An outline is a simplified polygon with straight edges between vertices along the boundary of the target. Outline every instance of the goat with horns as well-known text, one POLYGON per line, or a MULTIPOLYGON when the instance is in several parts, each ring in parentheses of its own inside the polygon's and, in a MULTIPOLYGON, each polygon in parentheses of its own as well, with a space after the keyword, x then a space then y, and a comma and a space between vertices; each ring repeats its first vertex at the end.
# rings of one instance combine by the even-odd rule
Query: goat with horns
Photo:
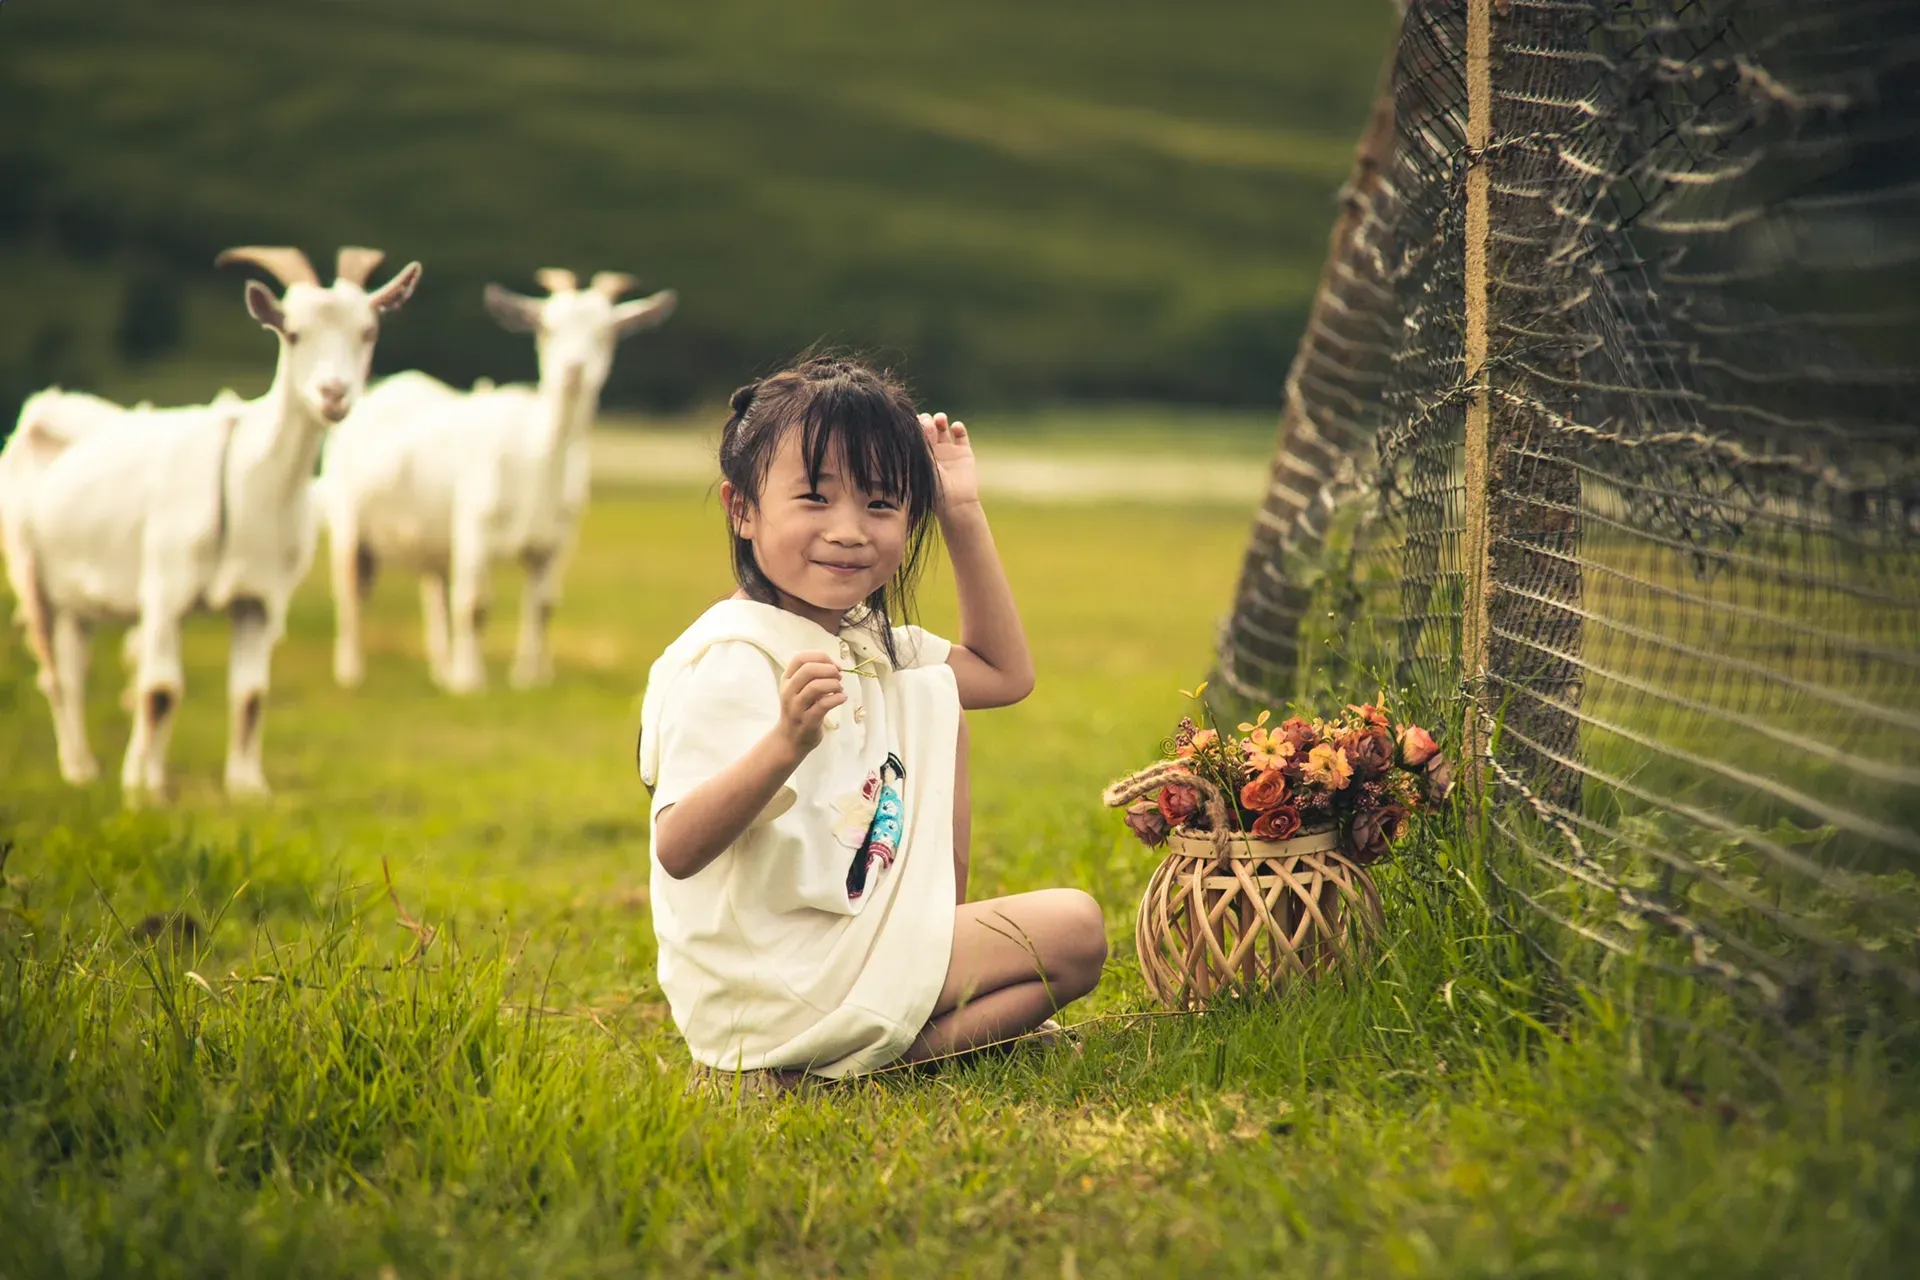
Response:
POLYGON ((618 299, 639 282, 624 273, 601 272, 582 290, 571 271, 549 268, 536 273, 550 295, 540 300, 488 285, 484 302, 503 328, 535 334, 539 383, 459 392, 420 372, 402 373, 377 384, 329 442, 321 484, 329 536, 336 621, 335 676, 352 687, 364 677, 358 610, 378 565, 389 561, 420 573, 426 648, 431 679, 453 692, 477 692, 486 682, 480 647, 494 561, 518 560, 527 575, 512 683, 523 688, 552 678, 546 630, 589 491, 588 437, 619 338, 663 323, 677 304, 671 289, 624 302, 618 299))
POLYGON ((229 794, 265 793, 261 734, 272 650, 282 632, 289 598, 312 562, 318 523, 309 505, 312 479, 325 432, 348 416, 365 385, 382 314, 400 308, 417 286, 422 266, 412 262, 371 292, 366 279, 383 256, 377 249, 341 248, 332 286, 323 285, 300 249, 249 246, 224 251, 215 264, 246 263, 266 270, 285 286, 281 296, 256 279, 244 285, 246 309, 278 342, 274 379, 263 397, 139 413, 78 433, 34 416, 33 401, 0 455, 0 539, 40 687, 51 703, 61 772, 70 783, 87 783, 98 773, 84 731, 91 628, 101 621, 131 621, 133 727, 121 775, 127 799, 165 795, 167 743, 184 690, 180 629, 186 614, 198 609, 227 611, 232 625, 229 667, 230 735, 224 782, 229 794))

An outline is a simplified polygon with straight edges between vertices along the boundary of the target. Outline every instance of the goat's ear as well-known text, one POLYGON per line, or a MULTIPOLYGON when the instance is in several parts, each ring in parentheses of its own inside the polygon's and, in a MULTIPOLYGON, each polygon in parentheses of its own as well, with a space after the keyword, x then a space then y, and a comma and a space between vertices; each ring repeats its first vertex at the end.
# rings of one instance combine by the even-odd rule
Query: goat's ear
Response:
POLYGON ((411 297, 422 275, 422 265, 417 261, 411 261, 377 291, 369 295, 369 301, 376 311, 383 312, 397 310, 411 297))
POLYGON ((663 290, 647 297, 619 304, 612 311, 617 334, 621 337, 660 325, 673 313, 677 304, 677 293, 672 290, 663 290))
POLYGON ((541 306, 539 301, 511 291, 491 282, 485 288, 483 297, 486 309, 503 328, 511 332, 532 332, 538 328, 541 306))
POLYGON ((280 302, 265 284, 256 280, 249 280, 245 286, 244 295, 248 312, 264 327, 279 333, 285 332, 285 314, 280 302))

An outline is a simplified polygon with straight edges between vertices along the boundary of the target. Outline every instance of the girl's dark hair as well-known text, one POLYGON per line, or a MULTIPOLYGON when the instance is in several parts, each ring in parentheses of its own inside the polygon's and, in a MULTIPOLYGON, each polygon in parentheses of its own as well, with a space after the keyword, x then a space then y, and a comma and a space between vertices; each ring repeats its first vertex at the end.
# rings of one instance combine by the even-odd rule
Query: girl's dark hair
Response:
MULTIPOLYGON (((897 661, 891 627, 909 620, 913 592, 922 571, 938 477, 913 404, 904 386, 890 375, 852 359, 820 354, 804 358, 795 366, 735 391, 719 448, 720 471, 743 501, 757 507, 774 455, 789 430, 799 429, 801 454, 810 482, 817 485, 830 459, 844 462, 846 479, 867 493, 887 495, 901 503, 909 529, 903 562, 891 582, 869 595, 860 624, 869 626, 890 658, 897 661)), ((779 594, 757 561, 752 541, 741 537, 727 512, 733 567, 737 582, 750 599, 777 605, 779 594)))

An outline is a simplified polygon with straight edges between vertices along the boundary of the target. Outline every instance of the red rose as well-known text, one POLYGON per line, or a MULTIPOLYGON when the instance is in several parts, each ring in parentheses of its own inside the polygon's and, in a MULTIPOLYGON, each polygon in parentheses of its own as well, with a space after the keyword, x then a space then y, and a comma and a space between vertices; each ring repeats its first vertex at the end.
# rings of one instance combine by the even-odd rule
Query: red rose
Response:
POLYGON ((1438 750, 1437 743, 1425 729, 1416 725, 1408 725, 1402 730, 1399 740, 1400 762, 1409 769, 1416 769, 1426 764, 1438 750))
POLYGON ((1169 832, 1169 823, 1154 801, 1141 799, 1128 806, 1125 812, 1124 819, 1129 829, 1148 847, 1156 847, 1165 843, 1169 832))
POLYGON ((1286 797, 1287 787, 1284 771, 1280 769, 1268 769, 1259 774, 1241 789, 1239 797, 1241 805, 1248 810, 1258 813, 1273 808, 1281 803, 1286 797))
POLYGON ((1291 805, 1282 805, 1261 813, 1254 823, 1250 833, 1254 839, 1271 840, 1284 840, 1292 838, 1301 828, 1302 822, 1298 809, 1291 805))
POLYGON ((1197 789, 1183 784, 1169 784, 1161 788, 1158 797, 1158 809, 1169 824, 1176 826, 1193 816, 1200 806, 1201 798, 1197 789))

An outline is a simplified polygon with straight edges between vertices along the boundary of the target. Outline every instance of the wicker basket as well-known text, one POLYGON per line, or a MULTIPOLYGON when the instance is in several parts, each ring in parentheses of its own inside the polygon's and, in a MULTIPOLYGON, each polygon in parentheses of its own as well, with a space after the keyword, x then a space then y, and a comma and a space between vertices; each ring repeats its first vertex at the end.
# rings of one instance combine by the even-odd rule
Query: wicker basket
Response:
POLYGON ((1176 832, 1169 837, 1169 853, 1152 878, 1139 909, 1135 946, 1149 990, 1164 1006, 1177 1009, 1202 1007, 1222 991, 1249 994, 1278 990, 1293 979, 1314 977, 1354 954, 1381 922, 1381 907, 1376 888, 1365 871, 1339 852, 1334 831, 1302 834, 1284 842, 1231 836, 1223 853, 1210 838, 1176 832))

